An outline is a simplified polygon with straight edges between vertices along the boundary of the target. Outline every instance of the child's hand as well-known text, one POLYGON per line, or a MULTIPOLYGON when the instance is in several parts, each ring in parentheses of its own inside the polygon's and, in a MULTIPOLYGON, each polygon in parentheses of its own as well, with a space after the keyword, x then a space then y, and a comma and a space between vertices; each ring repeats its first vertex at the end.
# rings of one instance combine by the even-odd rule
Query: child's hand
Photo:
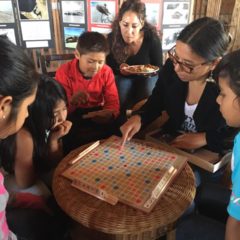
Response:
POLYGON ((86 104, 88 100, 89 96, 89 93, 88 93, 84 91, 79 91, 74 94, 73 95, 70 101, 70 104, 75 105, 82 104, 86 104))
POLYGON ((70 131, 72 124, 73 123, 67 120, 62 123, 58 125, 53 129, 51 130, 50 137, 52 141, 57 140, 66 135, 70 131))
POLYGON ((177 137, 171 142, 170 143, 171 146, 182 149, 192 150, 197 149, 206 145, 207 144, 206 139, 205 133, 185 133, 181 135, 180 135, 177 137))
POLYGON ((111 110, 105 109, 107 110, 102 110, 90 112, 82 116, 83 119, 90 119, 95 122, 98 123, 103 124, 109 122, 113 117, 113 110, 111 110))

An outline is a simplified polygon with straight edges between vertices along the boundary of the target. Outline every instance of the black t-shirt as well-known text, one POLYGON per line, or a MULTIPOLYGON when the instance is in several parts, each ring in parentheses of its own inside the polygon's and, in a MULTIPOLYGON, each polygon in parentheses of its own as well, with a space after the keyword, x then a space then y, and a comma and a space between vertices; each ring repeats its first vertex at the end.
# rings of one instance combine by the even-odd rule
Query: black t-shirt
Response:
MULTIPOLYGON (((162 49, 161 42, 159 38, 155 33, 149 31, 145 31, 147 32, 144 32, 144 37, 142 45, 137 54, 129 57, 125 62, 129 65, 134 65, 149 64, 154 65, 160 67, 162 66, 162 49)), ((110 53, 107 57, 106 61, 107 63, 112 69, 115 75, 117 75, 121 72, 119 72, 119 68, 120 64, 118 64, 113 55, 111 51, 110 53)), ((108 36, 109 46, 110 44, 110 50, 112 46, 112 34, 111 32, 108 36)))

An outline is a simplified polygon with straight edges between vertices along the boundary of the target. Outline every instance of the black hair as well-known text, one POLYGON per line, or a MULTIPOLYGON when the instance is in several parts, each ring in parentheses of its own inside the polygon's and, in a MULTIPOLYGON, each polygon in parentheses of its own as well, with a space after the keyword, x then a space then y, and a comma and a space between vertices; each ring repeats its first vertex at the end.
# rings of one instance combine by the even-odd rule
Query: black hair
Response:
POLYGON ((12 96, 12 108, 9 121, 13 121, 16 116, 17 116, 18 108, 22 101, 27 97, 33 94, 37 87, 39 76, 35 70, 33 62, 25 54, 23 50, 15 45, 4 35, 0 35, 0 74, 0 96, 12 96))
POLYGON ((230 53, 224 56, 220 62, 215 69, 214 73, 215 73, 217 81, 218 81, 218 78, 221 77, 227 79, 228 82, 230 87, 237 96, 239 99, 240 97, 240 50, 236 50, 236 51, 230 53))
POLYGON ((224 28, 224 25, 219 21, 215 19, 208 17, 204 17, 196 20, 191 23, 184 28, 180 33, 177 39, 178 40, 190 46, 195 53, 209 62, 210 62, 224 55, 227 50, 229 43, 229 38, 224 28))
POLYGON ((95 32, 88 32, 88 31, 83 33, 79 36, 76 49, 79 51, 80 55, 89 54, 87 53, 94 52, 102 52, 106 54, 106 56, 109 52, 109 47, 107 39, 101 33, 95 32))
POLYGON ((144 27, 143 25, 142 31, 144 31, 144 33, 148 35, 152 34, 159 37, 156 29, 154 26, 147 22, 146 17, 146 10, 145 3, 144 3, 139 0, 128 0, 124 2, 123 2, 117 16, 116 16, 114 21, 112 24, 113 43, 112 44, 111 50, 115 59, 118 63, 124 63, 129 56, 128 53, 128 44, 126 44, 122 36, 121 31, 119 24, 120 20, 121 21, 124 14, 129 11, 136 13, 136 14, 141 22, 144 22, 144 27))
POLYGON ((53 110, 56 106, 56 103, 61 100, 63 100, 67 105, 67 98, 66 93, 62 85, 54 79, 46 75, 41 75, 39 84, 38 89, 34 103, 30 106, 29 111, 29 116, 27 119, 26 123, 31 122, 35 125, 38 130, 38 132, 42 132, 46 130, 48 130, 53 126, 54 122, 54 115, 53 110))
MULTIPOLYGON (((41 171, 45 170, 48 165, 47 163, 48 157, 48 147, 46 139, 46 131, 50 130, 54 123, 54 115, 53 111, 58 101, 63 100, 67 104, 67 97, 64 89, 61 84, 52 78, 44 75, 41 75, 35 101, 29 108, 29 115, 24 124, 24 126, 30 133, 32 137, 34 144, 34 148, 33 159, 34 167, 37 171, 41 171)), ((0 155, 2 159, 3 167, 9 172, 13 172, 14 162, 16 150, 16 134, 9 137, 1 142, 1 148, 0 155), (10 151, 9 148, 13 148, 10 151)))

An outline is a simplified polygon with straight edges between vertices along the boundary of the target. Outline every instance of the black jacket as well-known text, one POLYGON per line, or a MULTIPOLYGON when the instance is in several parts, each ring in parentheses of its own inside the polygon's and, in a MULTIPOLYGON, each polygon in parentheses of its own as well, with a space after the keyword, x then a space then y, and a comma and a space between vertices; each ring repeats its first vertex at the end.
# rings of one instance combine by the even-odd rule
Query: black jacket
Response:
MULTIPOLYGON (((184 120, 185 115, 184 112, 184 107, 188 89, 188 82, 181 81, 175 72, 174 67, 171 61, 167 60, 165 64, 159 73, 159 78, 151 95, 146 103, 138 112, 141 116, 143 125, 147 124, 157 118, 164 110, 169 114, 169 119, 163 127, 164 130, 170 133, 179 130, 184 120)), ((207 82, 204 90, 193 116, 196 126, 198 132, 206 132, 207 148, 216 152, 222 152, 224 139, 232 129, 228 128, 219 110, 219 106, 216 101, 216 99, 219 93, 219 88, 215 83, 207 82)))
MULTIPOLYGON (((162 65, 162 49, 161 42, 158 36, 153 33, 149 31, 145 31, 143 42, 139 50, 136 54, 137 55, 130 56, 126 61, 127 64, 130 65, 148 64, 155 65, 159 67, 163 66, 162 65)), ((115 59, 112 52, 110 52, 106 59, 106 63, 111 67, 115 75, 119 75, 120 74, 119 67, 120 65, 115 59)), ((111 32, 108 36, 108 40, 110 48, 112 47, 112 41, 113 41, 112 37, 112 33, 111 32)))

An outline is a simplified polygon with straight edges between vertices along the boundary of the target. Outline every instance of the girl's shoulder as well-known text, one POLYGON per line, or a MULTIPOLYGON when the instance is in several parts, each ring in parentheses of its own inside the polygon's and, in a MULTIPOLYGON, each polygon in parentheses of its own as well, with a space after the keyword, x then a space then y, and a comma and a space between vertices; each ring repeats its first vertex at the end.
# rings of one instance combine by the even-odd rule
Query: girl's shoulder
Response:
POLYGON ((18 137, 27 138, 25 139, 31 138, 32 140, 32 136, 30 132, 27 128, 23 127, 17 132, 16 136, 17 134, 18 137))
POLYGON ((19 131, 16 135, 16 146, 15 165, 15 172, 16 170, 16 166, 20 167, 31 166, 33 165, 32 156, 33 158, 34 146, 34 142, 31 134, 27 129, 23 128, 19 130, 19 131))
POLYGON ((17 146, 22 145, 26 147, 26 149, 29 145, 29 147, 33 146, 33 138, 29 130, 25 128, 23 128, 19 130, 16 135, 16 142, 17 146))

